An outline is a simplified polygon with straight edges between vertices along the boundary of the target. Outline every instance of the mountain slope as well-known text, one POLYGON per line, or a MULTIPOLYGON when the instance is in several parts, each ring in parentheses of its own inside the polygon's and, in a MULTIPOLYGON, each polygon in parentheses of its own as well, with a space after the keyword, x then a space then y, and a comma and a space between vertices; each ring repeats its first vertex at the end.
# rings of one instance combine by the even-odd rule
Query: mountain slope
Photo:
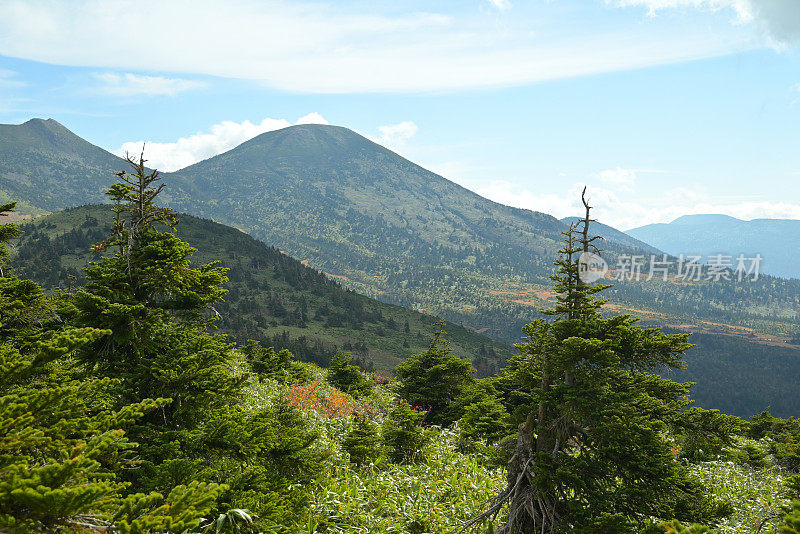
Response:
MULTIPOLYGON (((376 301, 344 289, 318 272, 237 230, 214 222, 185 215, 179 215, 178 235, 197 249, 195 261, 203 263, 218 260, 229 269, 226 301, 214 306, 221 316, 219 330, 240 342, 256 339, 267 345, 290 349, 304 359, 324 364, 337 349, 348 350, 365 366, 385 372, 390 371, 404 357, 427 348, 435 328, 435 317, 376 301)), ((108 205, 80 207, 38 218, 21 226, 25 233, 13 249, 12 262, 20 276, 33 279, 49 289, 75 287, 84 281, 83 269, 93 257, 88 248, 109 235, 112 218, 108 205)), ((496 372, 500 363, 512 354, 512 347, 492 340, 457 325, 449 324, 446 329, 456 351, 473 360, 483 375, 496 372)))
MULTIPOLYGON (((301 125, 263 134, 227 152, 168 175, 167 201, 174 207, 238 227, 325 272, 341 277, 345 284, 375 298, 431 312, 467 324, 509 342, 518 339, 521 327, 533 317, 531 307, 548 306, 551 266, 562 243, 565 225, 549 215, 503 206, 483 198, 411 162, 349 130, 337 126, 301 125)), ((750 286, 746 291, 727 283, 682 284, 655 280, 647 282, 620 280, 611 293, 622 310, 643 310, 658 324, 684 324, 694 317, 732 325, 795 332, 800 284, 784 284, 778 301, 760 287, 750 286)), ((652 246, 609 240, 602 246, 612 267, 620 254, 650 256, 652 246)))
MULTIPOLYGON (((503 206, 483 198, 415 164, 345 128, 319 125, 299 125, 260 135, 234 149, 164 177, 167 188, 163 198, 175 208, 237 227, 335 277, 347 286, 374 298, 442 316, 509 342, 518 340, 522 326, 552 300, 549 278, 566 226, 549 215, 503 206)), ((675 279, 674 267, 668 280, 617 280, 612 292, 617 312, 633 311, 655 325, 702 323, 701 327, 739 334, 744 327, 790 338, 799 333, 800 282, 764 278, 748 285, 703 280, 689 283, 675 279)), ((17 180, 14 199, 51 206, 42 197, 55 190, 59 205, 79 205, 99 195, 98 191, 113 181, 112 170, 125 169, 125 162, 93 146, 50 121, 30 121, 26 124, 0 128, 0 144, 19 145, 21 152, 32 154, 28 171, 23 162, 0 155, 0 168, 16 167, 28 183, 17 180), (50 185, 53 176, 37 172, 40 166, 56 169, 59 182, 50 185), (103 179, 99 170, 114 166, 103 179), (85 155, 85 169, 77 162, 85 155)), ((610 240, 604 244, 604 256, 613 268, 621 255, 649 257, 649 251, 610 240)))
POLYGON ((114 180, 113 173, 125 168, 126 163, 121 159, 77 136, 55 120, 32 119, 20 125, 0 125, 0 199, 8 198, 24 202, 21 206, 25 212, 55 211, 68 207, 103 200, 105 192, 114 180))
POLYGON ((746 221, 723 215, 686 215, 666 224, 652 224, 629 230, 625 233, 633 237, 647 242, 673 255, 700 254, 705 258, 713 254, 723 254, 731 256, 735 259, 740 253, 750 257, 759 252, 763 258, 761 265, 762 272, 776 276, 785 277, 800 278, 800 263, 797 258, 797 243, 800 239, 800 220, 780 219, 758 219, 746 221))
POLYGON ((504 257, 483 269, 546 268, 560 240, 561 224, 549 215, 507 207, 490 201, 408 161, 349 130, 336 126, 302 125, 263 134, 230 151, 168 175, 172 188, 166 193, 169 203, 180 209, 202 209, 206 215, 250 231, 260 239, 286 247, 295 257, 310 258, 321 268, 336 273, 355 269, 370 278, 387 267, 396 268, 399 259, 436 264, 446 255, 451 269, 495 249, 502 240, 504 257), (354 255, 362 255, 356 267, 350 259, 354 255))
MULTIPOLYGON (((228 152, 165 176, 165 197, 173 207, 234 226, 331 275, 343 285, 377 299, 440 316, 506 342, 518 341, 523 325, 540 316, 537 310, 553 305, 552 284, 549 277, 566 225, 547 215, 498 205, 418 166, 348 130, 331 126, 303 125, 263 134, 228 152)), ((698 347, 690 352, 689 378, 698 382, 698 396, 709 400, 705 407, 737 406, 740 415, 762 410, 767 403, 790 410, 800 409, 800 399, 793 376, 800 359, 800 313, 800 281, 762 277, 756 282, 680 280, 672 268, 666 280, 614 280, 615 286, 603 295, 613 300, 604 308, 610 313, 632 313, 646 324, 700 333, 698 347), (762 370, 752 353, 780 354, 779 364, 762 370), (744 395, 752 383, 764 397, 744 395), (694 363, 709 360, 717 365, 693 367, 694 363), (741 374, 749 366, 752 376, 741 374)), ((651 256, 646 250, 610 241, 603 245, 614 276, 620 274, 614 263, 624 255, 651 256)), ((20 189, 20 200, 30 200, 37 192, 20 189)), ((80 191, 62 202, 81 204, 80 191)), ((65 174, 64 181, 81 179, 65 174)), ((115 170, 125 169, 124 161, 115 170)))

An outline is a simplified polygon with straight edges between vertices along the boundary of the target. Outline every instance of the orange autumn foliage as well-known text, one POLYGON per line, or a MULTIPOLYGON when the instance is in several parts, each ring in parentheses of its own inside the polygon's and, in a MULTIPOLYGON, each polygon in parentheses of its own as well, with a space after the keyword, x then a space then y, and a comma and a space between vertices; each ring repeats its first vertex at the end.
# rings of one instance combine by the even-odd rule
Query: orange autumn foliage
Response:
POLYGON ((289 405, 303 408, 313 410, 326 417, 332 418, 349 416, 355 413, 355 408, 344 394, 335 389, 321 389, 319 381, 313 381, 305 385, 294 385, 289 388, 287 396, 289 405))

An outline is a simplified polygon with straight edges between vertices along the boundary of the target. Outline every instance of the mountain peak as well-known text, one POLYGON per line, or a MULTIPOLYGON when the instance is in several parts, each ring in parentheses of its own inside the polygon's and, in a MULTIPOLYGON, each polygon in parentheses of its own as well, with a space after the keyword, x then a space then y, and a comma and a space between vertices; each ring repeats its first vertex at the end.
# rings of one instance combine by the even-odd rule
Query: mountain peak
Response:
POLYGON ((672 221, 670 224, 679 225, 697 225, 720 224, 739 222, 745 222, 729 215, 719 214, 692 214, 682 216, 672 221))
POLYGON ((57 121, 51 118, 46 119, 38 118, 33 118, 18 126, 23 129, 40 132, 49 132, 54 134, 67 135, 78 137, 66 127, 57 121))
POLYGON ((316 143, 322 143, 342 146, 370 142, 365 137, 345 127, 332 125, 316 124, 299 124, 268 132, 263 133, 239 146, 244 147, 251 144, 262 145, 278 140, 282 143, 289 142, 303 146, 316 143))
POLYGON ((51 118, 45 119, 34 117, 22 124, 25 125, 37 125, 58 126, 64 128, 64 126, 57 121, 51 118))

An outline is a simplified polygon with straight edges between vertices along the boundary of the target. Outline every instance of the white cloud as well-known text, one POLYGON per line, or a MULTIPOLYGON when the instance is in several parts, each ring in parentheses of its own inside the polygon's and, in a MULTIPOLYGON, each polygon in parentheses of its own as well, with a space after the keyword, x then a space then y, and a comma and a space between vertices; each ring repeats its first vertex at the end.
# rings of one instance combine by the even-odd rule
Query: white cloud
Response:
MULTIPOLYGON (((800 219, 800 205, 786 202, 753 201, 735 202, 718 202, 712 193, 701 187, 692 189, 680 188, 666 191, 657 199, 621 197, 617 192, 588 185, 587 196, 594 209, 593 214, 599 221, 621 230, 625 230, 653 223, 669 222, 681 216, 691 214, 724 214, 745 220, 757 218, 779 218, 800 219)), ((585 184, 580 182, 574 184, 561 193, 541 193, 517 187, 506 181, 493 181, 487 185, 474 188, 475 192, 490 199, 508 205, 548 213, 558 218, 580 215, 583 210, 580 199, 581 192, 585 184)))
MULTIPOLYGON (((148 166, 167 172, 174 171, 229 150, 260 134, 284 128, 293 124, 285 119, 275 119, 267 118, 256 124, 246 120, 241 123, 226 121, 213 125, 209 133, 199 133, 180 138, 174 142, 147 142, 145 146, 145 155, 148 161, 148 166)), ((121 156, 127 153, 138 154, 142 149, 143 141, 125 142, 116 153, 121 156)), ((322 116, 315 112, 300 118, 295 124, 329 124, 322 116)))
POLYGON ((693 9, 713 12, 725 10, 730 10, 735 16, 735 22, 741 24, 756 23, 777 47, 800 41, 800 2, 796 0, 606 0, 606 3, 618 7, 645 7, 648 11, 648 16, 653 17, 661 11, 671 9, 693 9))
POLYGON ((417 125, 411 121, 404 121, 396 124, 379 126, 378 130, 380 134, 378 138, 370 138, 375 142, 393 150, 397 151, 403 148, 408 140, 412 138, 417 133, 418 129, 417 125))
POLYGON ((509 0, 488 0, 489 3, 495 8, 499 10, 504 11, 510 9, 512 5, 509 0))
POLYGON ((763 46, 729 27, 674 33, 627 25, 591 31, 563 20, 537 16, 541 6, 530 8, 539 26, 546 26, 547 31, 531 31, 529 16, 509 21, 500 32, 488 13, 447 15, 420 12, 376 14, 356 11, 361 4, 343 5, 334 2, 235 0, 223 10, 215 0, 140 0, 132 10, 127 0, 53 2, 49 0, 5 0, 0 3, 0 54, 53 64, 152 72, 178 72, 254 80, 281 90, 321 93, 442 91, 483 87, 500 87, 719 56, 763 46), (147 28, 147 39, 125 38, 139 33, 141 28, 147 28))
POLYGON ((104 95, 121 97, 144 96, 174 96, 183 92, 203 87, 207 84, 202 82, 177 78, 169 78, 158 76, 139 75, 130 73, 119 74, 115 73, 97 73, 92 76, 98 81, 99 85, 92 87, 90 91, 104 95))
POLYGON ((762 25, 768 34, 780 44, 800 42, 800 3, 796 0, 750 0, 754 16, 762 25))
POLYGON ((327 125, 330 123, 323 118, 320 114, 316 112, 312 112, 298 119, 295 124, 318 124, 327 125))

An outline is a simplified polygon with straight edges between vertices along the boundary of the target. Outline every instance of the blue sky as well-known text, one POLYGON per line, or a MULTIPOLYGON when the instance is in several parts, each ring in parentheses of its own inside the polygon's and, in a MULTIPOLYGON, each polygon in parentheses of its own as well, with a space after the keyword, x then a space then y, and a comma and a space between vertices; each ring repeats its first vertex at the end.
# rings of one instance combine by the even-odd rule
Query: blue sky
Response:
POLYGON ((117 153, 147 140, 150 162, 168 171, 224 151, 258 133, 300 122, 326 122, 352 128, 416 162, 496 201, 564 216, 577 213, 578 190, 587 183, 600 220, 625 229, 690 213, 724 213, 747 219, 762 217, 800 218, 800 57, 800 0, 483 0, 448 2, 326 2, 97 0, 89 1, 4 0, 0 5, 0 123, 20 123, 32 117, 52 117, 93 143, 117 153))

